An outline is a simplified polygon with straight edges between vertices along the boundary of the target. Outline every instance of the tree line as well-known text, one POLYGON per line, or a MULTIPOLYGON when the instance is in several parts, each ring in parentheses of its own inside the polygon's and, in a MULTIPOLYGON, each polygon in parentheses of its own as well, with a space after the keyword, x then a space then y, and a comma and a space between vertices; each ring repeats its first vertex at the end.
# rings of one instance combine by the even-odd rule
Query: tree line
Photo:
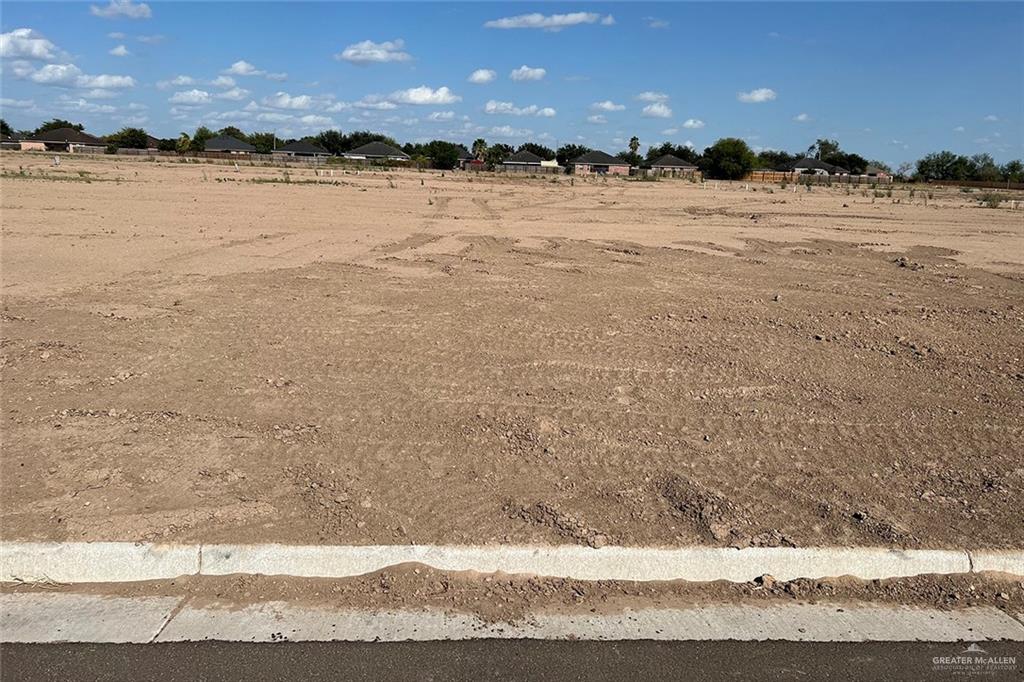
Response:
MULTIPOLYGON (((895 171, 886 164, 842 149, 838 141, 830 139, 818 139, 804 151, 763 150, 755 153, 743 139, 729 137, 720 139, 700 152, 691 147, 668 142, 649 147, 641 156, 639 140, 635 135, 616 157, 631 165, 642 166, 670 154, 697 166, 708 179, 737 180, 758 169, 773 170, 807 157, 840 167, 853 174, 864 174, 869 165, 908 181, 953 181, 1024 182, 1024 162, 1015 159, 999 166, 989 154, 959 155, 949 151, 930 153, 914 163, 902 163, 895 171)), ((444 140, 401 144, 390 136, 366 130, 344 133, 338 130, 325 130, 315 135, 298 138, 318 145, 330 154, 340 155, 376 140, 402 150, 421 166, 429 165, 439 169, 450 169, 457 166, 460 156, 467 152, 490 168, 499 165, 512 155, 525 150, 547 160, 556 160, 562 166, 593 150, 583 145, 567 144, 554 149, 534 142, 523 143, 516 147, 503 143, 488 144, 483 138, 476 139, 468 151, 464 146, 444 140)), ((202 152, 208 140, 220 135, 228 135, 253 145, 258 153, 270 153, 273 149, 298 140, 294 138, 279 138, 272 132, 247 133, 232 125, 216 131, 201 125, 190 135, 183 131, 177 138, 157 139, 157 149, 181 153, 202 152)), ((126 127, 101 139, 113 148, 120 147, 144 149, 150 145, 151 136, 142 128, 126 127)), ((52 119, 29 131, 15 131, 0 118, 0 133, 10 136, 33 137, 52 129, 63 128, 84 129, 83 125, 60 119, 52 119)))

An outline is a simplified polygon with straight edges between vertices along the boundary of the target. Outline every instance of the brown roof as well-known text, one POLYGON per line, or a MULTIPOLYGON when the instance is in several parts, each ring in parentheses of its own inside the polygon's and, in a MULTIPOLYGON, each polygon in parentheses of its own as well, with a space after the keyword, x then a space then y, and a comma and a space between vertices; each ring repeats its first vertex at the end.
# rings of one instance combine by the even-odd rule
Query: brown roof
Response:
POLYGON ((31 138, 31 141, 36 141, 56 143, 67 143, 97 145, 105 145, 101 140, 93 136, 78 130, 71 128, 58 128, 45 131, 31 138))

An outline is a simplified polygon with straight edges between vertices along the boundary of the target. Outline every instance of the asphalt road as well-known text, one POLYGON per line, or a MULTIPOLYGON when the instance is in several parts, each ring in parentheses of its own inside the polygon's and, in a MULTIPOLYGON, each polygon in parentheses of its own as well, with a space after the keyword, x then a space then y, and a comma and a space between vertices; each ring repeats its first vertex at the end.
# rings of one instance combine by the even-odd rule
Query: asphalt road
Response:
POLYGON ((228 680, 421 680, 587 680, 617 682, 624 680, 934 680, 949 679, 1024 680, 1024 643, 984 643, 988 656, 1016 656, 1016 665, 989 675, 959 675, 935 669, 933 657, 959 655, 966 644, 930 643, 665 642, 640 641, 596 642, 477 640, 459 642, 353 643, 286 643, 266 644, 213 642, 136 645, 91 644, 11 645, 0 646, 0 677, 3 681, 68 680, 169 680, 222 682, 228 680))

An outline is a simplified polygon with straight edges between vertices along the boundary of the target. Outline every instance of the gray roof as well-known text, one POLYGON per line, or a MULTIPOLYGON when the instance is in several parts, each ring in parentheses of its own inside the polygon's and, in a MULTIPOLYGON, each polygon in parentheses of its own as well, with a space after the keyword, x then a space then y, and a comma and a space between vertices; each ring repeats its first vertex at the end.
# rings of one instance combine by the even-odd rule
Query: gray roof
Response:
POLYGON ((664 167, 687 168, 697 169, 696 165, 681 159, 671 154, 666 154, 651 163, 651 167, 664 167))
POLYGON ((105 144, 99 139, 93 136, 73 128, 58 128, 45 131, 31 138, 32 141, 38 141, 56 143, 67 143, 97 145, 101 145, 105 144))
POLYGON ((828 163, 815 158, 805 157, 782 167, 781 170, 797 171, 810 169, 813 170, 823 170, 831 174, 838 173, 848 173, 846 169, 828 163))
POLYGON ((598 165, 616 165, 629 166, 629 163, 599 150, 595 150, 587 153, 569 162, 571 166, 577 164, 598 165))
POLYGON ((465 146, 461 145, 457 145, 459 151, 458 160, 462 161, 475 159, 476 158, 465 146))
POLYGON ((297 154, 320 155, 330 155, 330 153, 317 144, 312 142, 300 140, 289 143, 275 150, 277 152, 283 152, 297 154))
POLYGON ((256 148, 250 144, 228 135, 221 135, 206 141, 204 149, 207 151, 237 151, 254 152, 256 148))
POLYGON ((888 171, 882 168, 872 165, 868 165, 865 169, 864 173, 867 175, 873 175, 888 174, 888 171))
POLYGON ((543 160, 541 157, 527 150, 522 150, 507 158, 503 163, 510 164, 535 164, 539 165, 543 160))
POLYGON ((405 159, 411 158, 406 153, 401 150, 379 141, 374 141, 349 151, 345 155, 350 155, 370 157, 399 157, 405 159))

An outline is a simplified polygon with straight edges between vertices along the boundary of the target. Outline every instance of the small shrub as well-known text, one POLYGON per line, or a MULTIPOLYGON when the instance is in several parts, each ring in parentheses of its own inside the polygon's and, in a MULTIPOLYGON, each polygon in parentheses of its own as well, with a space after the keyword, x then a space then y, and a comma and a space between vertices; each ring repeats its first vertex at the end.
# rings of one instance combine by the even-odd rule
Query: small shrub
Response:
POLYGON ((978 199, 980 203, 988 208, 998 208, 1005 199, 1005 197, 997 193, 990 192, 979 195, 978 199))
POLYGON ((873 196, 876 198, 880 198, 885 197, 885 192, 877 189, 873 191, 873 196))

